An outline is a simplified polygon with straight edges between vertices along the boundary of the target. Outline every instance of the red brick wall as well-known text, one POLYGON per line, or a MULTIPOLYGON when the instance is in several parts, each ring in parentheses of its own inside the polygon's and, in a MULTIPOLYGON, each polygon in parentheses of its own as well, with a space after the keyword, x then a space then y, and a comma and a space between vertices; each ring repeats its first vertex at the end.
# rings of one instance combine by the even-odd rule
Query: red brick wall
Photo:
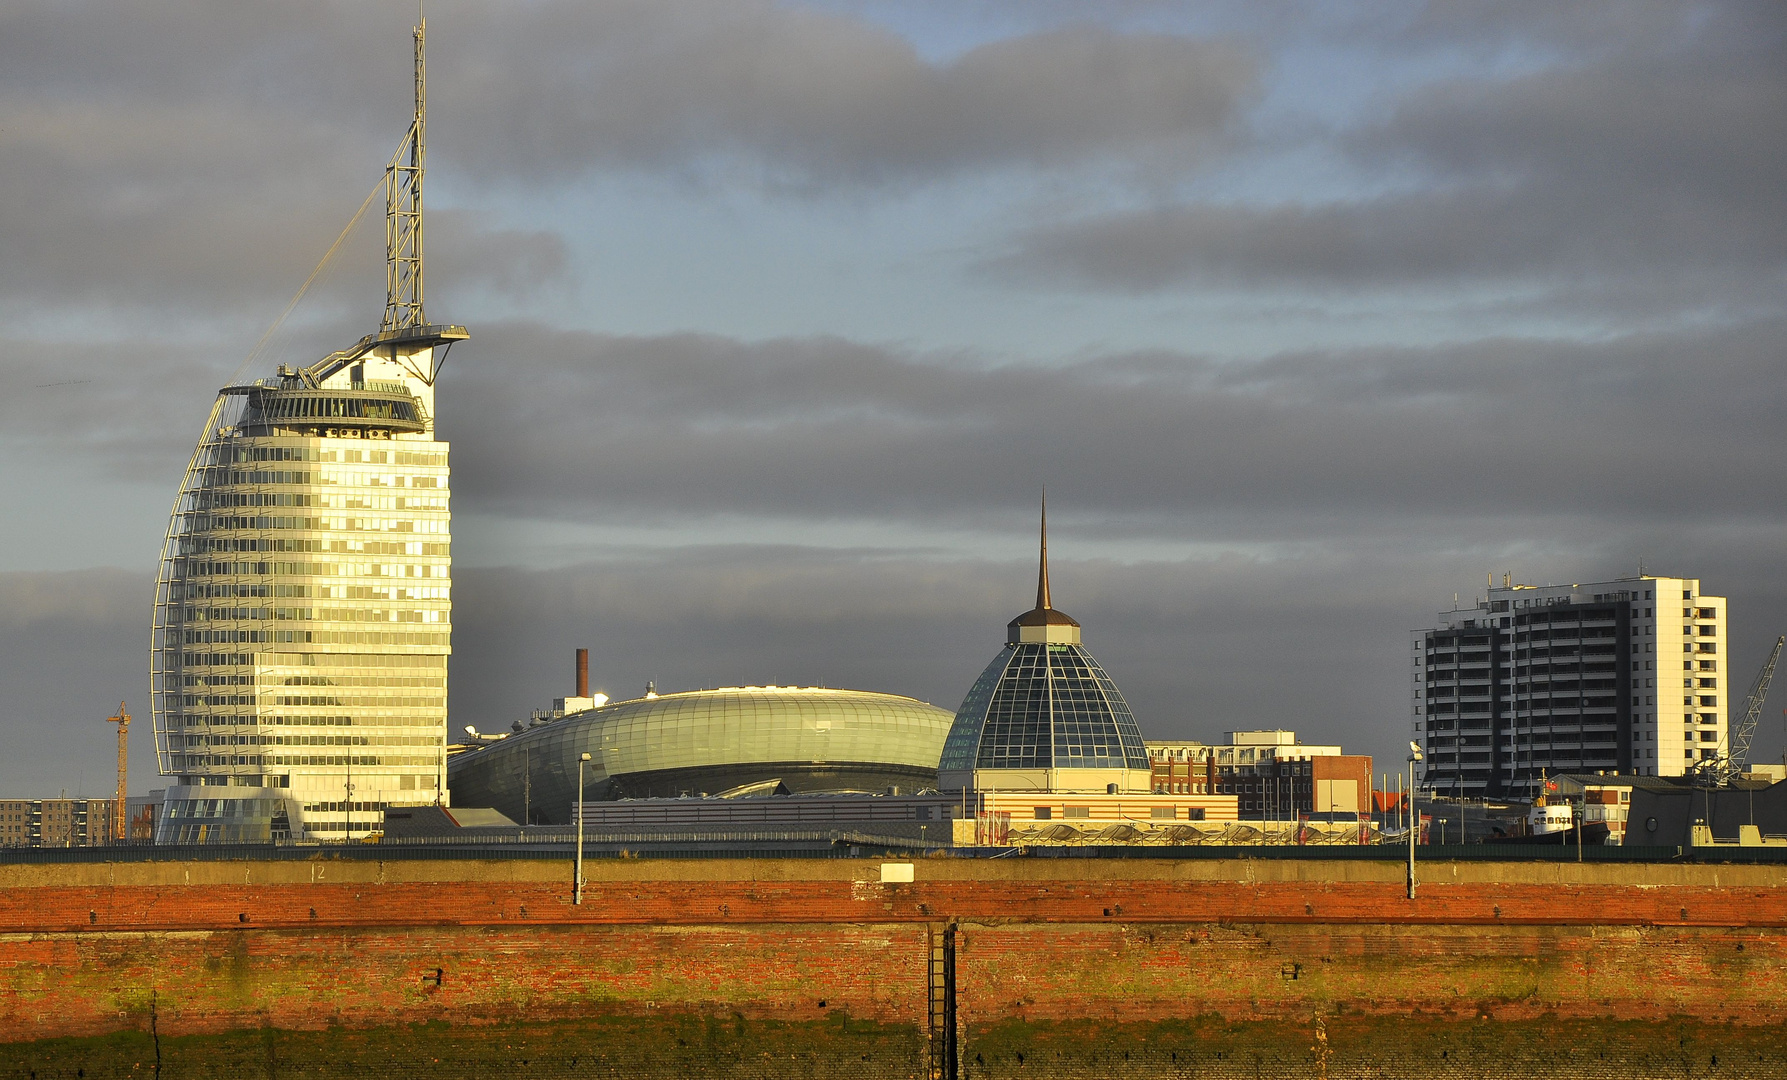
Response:
POLYGON ((924 1027, 926 1012, 925 927, 908 925, 673 927, 512 927, 47 934, 0 941, 0 1042, 147 1029, 152 1007, 163 1036, 267 1026, 284 1028, 363 1027, 431 1021, 549 1020, 605 1012, 686 1012, 811 1021, 839 1009, 855 1017, 924 1027))
POLYGON ((1112 1016, 1135 1021, 1193 1017, 1307 1019, 1312 1009, 1522 1018, 1546 1014, 1613 1017, 1678 1016, 1750 1024, 1787 1023, 1787 870, 1753 867, 1429 864, 1412 902, 1393 863, 921 860, 913 884, 880 884, 875 862, 599 863, 582 907, 573 906, 557 864, 236 864, 0 868, 0 1041, 145 1028, 152 1008, 162 1034, 250 1027, 371 1026, 427 1020, 470 1021, 656 1011, 812 1020, 834 1010, 924 1031, 928 928, 958 922, 958 1001, 965 1024, 1112 1016))

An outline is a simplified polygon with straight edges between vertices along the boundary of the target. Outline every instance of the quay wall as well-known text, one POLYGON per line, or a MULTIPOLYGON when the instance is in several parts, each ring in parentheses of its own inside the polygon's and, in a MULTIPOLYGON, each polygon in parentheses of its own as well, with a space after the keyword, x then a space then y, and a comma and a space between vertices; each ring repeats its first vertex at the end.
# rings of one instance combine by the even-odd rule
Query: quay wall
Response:
MULTIPOLYGON (((489 1025, 615 1017, 724 1019, 743 1023, 872 1025, 894 1058, 862 1075, 910 1075, 924 1059, 932 995, 932 945, 945 929, 954 932, 953 1004, 966 1062, 979 1032, 1007 1050, 1053 1025, 1274 1024, 1307 1050, 1309 1024, 1408 1018, 1447 1023, 1682 1022, 1763 1033, 1742 1038, 1787 1046, 1787 970, 1787 868, 1759 865, 1456 862, 1423 866, 1417 898, 1407 898, 1401 867, 1388 862, 916 859, 912 882, 882 882, 879 860, 608 860, 590 863, 584 904, 572 905, 566 865, 555 861, 426 862, 320 859, 310 861, 0 865, 0 1043, 153 1031, 161 1039, 248 1030, 376 1029, 408 1024, 489 1025)), ((1024 1063, 982 1045, 979 1076, 1024 1063)))

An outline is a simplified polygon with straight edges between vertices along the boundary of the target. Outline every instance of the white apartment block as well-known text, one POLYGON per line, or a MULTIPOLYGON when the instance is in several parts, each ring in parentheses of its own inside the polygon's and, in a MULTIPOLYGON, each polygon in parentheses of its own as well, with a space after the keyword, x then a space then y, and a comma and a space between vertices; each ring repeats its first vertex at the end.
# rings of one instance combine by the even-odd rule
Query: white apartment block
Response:
POLYGON ((1639 775, 1677 776, 1728 748, 1727 598, 1702 594, 1699 579, 1644 576, 1607 582, 1553 586, 1513 584, 1504 576, 1502 588, 1490 588, 1473 606, 1439 613, 1438 626, 1412 632, 1411 718, 1416 740, 1424 748, 1423 785, 1438 794, 1469 798, 1531 797, 1541 773, 1614 771, 1639 775))

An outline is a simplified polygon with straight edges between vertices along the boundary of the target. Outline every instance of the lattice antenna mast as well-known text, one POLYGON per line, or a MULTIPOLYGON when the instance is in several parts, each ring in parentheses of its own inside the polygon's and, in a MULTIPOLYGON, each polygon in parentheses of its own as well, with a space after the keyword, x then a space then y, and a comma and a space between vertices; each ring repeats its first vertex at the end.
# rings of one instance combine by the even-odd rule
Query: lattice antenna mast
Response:
POLYGON ((1787 641, 1787 636, 1778 637, 1768 660, 1751 688, 1747 698, 1745 712, 1732 732, 1729 765, 1731 773, 1741 772, 1747 761, 1754 734, 1758 726, 1762 707, 1767 697, 1778 660, 1787 641))
POLYGON ((380 332, 427 325, 424 313, 423 212, 423 185, 425 162, 425 110, 426 106, 425 33, 426 21, 424 17, 414 29, 414 76, 415 111, 410 132, 387 167, 387 303, 380 332))

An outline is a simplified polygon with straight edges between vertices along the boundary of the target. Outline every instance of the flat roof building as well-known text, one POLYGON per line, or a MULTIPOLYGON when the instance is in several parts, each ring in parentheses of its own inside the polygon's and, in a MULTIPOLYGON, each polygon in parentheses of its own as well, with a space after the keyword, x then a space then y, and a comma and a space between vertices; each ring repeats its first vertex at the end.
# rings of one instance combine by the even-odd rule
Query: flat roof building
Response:
POLYGON ((56 798, 52 799, 0 799, 0 847, 95 847, 114 844, 115 799, 56 798))
POLYGON ((1146 743, 1152 766, 1152 787, 1156 792, 1235 795, 1241 820, 1290 820, 1311 816, 1334 817, 1354 816, 1371 810, 1372 760, 1369 755, 1345 755, 1338 744, 1302 744, 1292 730, 1226 731, 1226 742, 1216 744, 1179 740, 1151 740, 1146 743))
POLYGON ((1421 785, 1436 794, 1464 798, 1532 798, 1544 773, 1612 771, 1653 776, 1678 776, 1728 751, 1730 681, 1726 598, 1702 593, 1699 579, 1648 576, 1557 587, 1504 583, 1487 591, 1474 606, 1440 613, 1438 626, 1411 634, 1411 724, 1424 752, 1421 785))

